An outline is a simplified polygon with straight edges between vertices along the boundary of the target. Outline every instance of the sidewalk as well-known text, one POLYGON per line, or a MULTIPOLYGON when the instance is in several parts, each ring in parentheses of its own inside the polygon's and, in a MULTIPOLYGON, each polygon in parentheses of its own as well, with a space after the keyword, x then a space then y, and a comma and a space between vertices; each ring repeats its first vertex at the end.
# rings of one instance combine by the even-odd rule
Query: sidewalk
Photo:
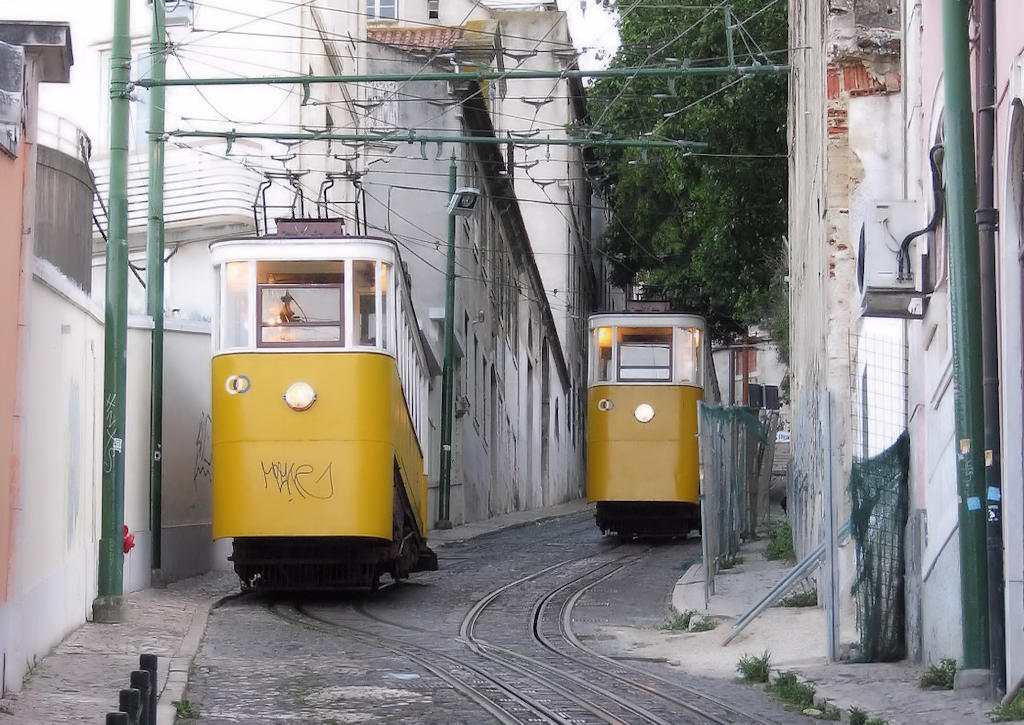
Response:
MULTIPOLYGON (((125 596, 125 621, 117 625, 86 623, 73 632, 50 654, 41 660, 28 676, 21 692, 0 701, 0 725, 55 725, 67 723, 102 723, 106 713, 116 711, 119 690, 128 687, 129 673, 139 668, 139 655, 145 653, 158 655, 158 725, 173 725, 176 712, 174 702, 183 698, 191 664, 202 640, 211 606, 220 599, 238 591, 237 578, 232 571, 220 570, 171 584, 164 588, 151 588, 125 596)), ((588 506, 584 501, 575 501, 538 510, 519 512, 428 534, 430 544, 436 551, 449 544, 507 528, 582 511, 588 506)))
MULTIPOLYGON (((678 632, 609 628, 619 647, 644 658, 666 659, 670 665, 695 674, 732 679, 737 678, 736 664, 743 655, 770 652, 773 670, 790 670, 817 688, 817 698, 827 700, 841 711, 845 723, 851 706, 859 707, 872 717, 887 719, 890 725, 970 725, 987 723, 995 702, 970 697, 964 692, 921 690, 917 683, 924 667, 908 663, 862 664, 826 664, 825 613, 821 607, 771 607, 754 620, 726 646, 721 644, 731 631, 732 623, 758 602, 788 572, 789 564, 764 559, 765 540, 745 544, 741 551, 742 563, 716 576, 716 590, 706 609, 702 565, 692 565, 679 580, 673 593, 673 606, 680 612, 692 610, 717 620, 716 628, 706 632, 678 632)), ((841 618, 841 642, 852 642, 857 640, 852 614, 841 618)))

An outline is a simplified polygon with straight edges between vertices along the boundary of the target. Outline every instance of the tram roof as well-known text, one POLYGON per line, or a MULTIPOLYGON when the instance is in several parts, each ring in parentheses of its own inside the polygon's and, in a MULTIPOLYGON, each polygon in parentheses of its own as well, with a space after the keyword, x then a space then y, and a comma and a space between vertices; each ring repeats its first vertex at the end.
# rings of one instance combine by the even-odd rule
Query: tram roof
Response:
POLYGON ((590 329, 605 326, 663 327, 668 326, 685 326, 706 328, 706 320, 700 315, 677 312, 640 313, 624 312, 595 313, 587 319, 590 329))
POLYGON ((364 259, 376 259, 391 260, 399 256, 397 244, 392 240, 380 237, 355 236, 334 237, 265 236, 216 240, 209 244, 214 263, 236 260, 252 259, 265 260, 326 260, 356 257, 364 259))

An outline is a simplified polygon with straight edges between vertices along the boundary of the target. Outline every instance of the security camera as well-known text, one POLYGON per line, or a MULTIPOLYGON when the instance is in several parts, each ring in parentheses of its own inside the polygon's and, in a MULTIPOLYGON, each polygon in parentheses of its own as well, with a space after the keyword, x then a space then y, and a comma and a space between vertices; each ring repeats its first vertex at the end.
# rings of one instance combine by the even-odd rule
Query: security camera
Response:
POLYGON ((476 206, 480 193, 478 189, 466 187, 457 189, 451 197, 449 201, 447 209, 449 215, 462 216, 470 216, 473 212, 476 206))

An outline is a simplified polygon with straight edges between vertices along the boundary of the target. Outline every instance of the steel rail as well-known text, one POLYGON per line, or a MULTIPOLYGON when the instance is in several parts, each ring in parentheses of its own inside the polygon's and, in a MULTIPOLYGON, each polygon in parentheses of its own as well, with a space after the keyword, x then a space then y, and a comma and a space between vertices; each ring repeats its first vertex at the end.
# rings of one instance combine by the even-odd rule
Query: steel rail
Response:
POLYGON ((272 603, 269 610, 276 616, 287 621, 338 637, 344 636, 368 646, 382 648, 414 662, 474 702, 503 725, 521 725, 522 721, 480 688, 466 681, 451 671, 437 665, 437 660, 443 660, 456 667, 467 670, 493 685, 523 707, 547 721, 564 725, 572 725, 568 721, 523 697, 518 693, 480 668, 440 652, 406 642, 399 643, 376 634, 341 624, 308 612, 302 605, 294 605, 295 614, 290 616, 279 611, 272 603))
MULTIPOLYGON (((595 571, 591 571, 549 592, 534 606, 534 638, 548 649, 574 663, 639 690, 645 694, 657 696, 702 718, 719 725, 729 725, 729 721, 717 717, 684 700, 668 695, 640 682, 597 666, 583 658, 566 653, 557 648, 542 630, 545 611, 551 602, 558 594, 588 578, 595 571)), ((617 566, 583 588, 578 593, 561 604, 558 620, 558 630, 563 639, 571 644, 567 633, 576 638, 572 632, 571 607, 567 606, 569 600, 574 605, 584 593, 610 578, 634 562, 629 561, 617 566)))
MULTIPOLYGON (((459 635, 474 652, 496 661, 502 661, 497 655, 503 655, 507 660, 501 663, 508 667, 519 669, 529 676, 551 689, 578 700, 578 697, 550 679, 545 679, 539 674, 510 663, 508 659, 515 658, 535 668, 543 670, 557 678, 567 680, 592 693, 607 698, 623 708, 656 725, 673 725, 652 712, 616 694, 599 687, 579 676, 569 673, 541 660, 501 646, 489 643, 474 636, 473 631, 482 613, 503 593, 511 588, 536 579, 563 565, 590 559, 594 555, 588 555, 543 569, 513 581, 491 592, 477 602, 463 620, 459 635)), ((594 710, 598 707, 582 699, 581 705, 600 717, 602 715, 594 710)), ((619 560, 599 564, 596 570, 615 564, 619 560)), ((600 708, 605 713, 612 718, 611 722, 621 722, 612 713, 600 708)), ((592 569, 580 578, 587 576, 595 570, 592 569)))
MULTIPOLYGON (((614 667, 632 671, 670 687, 707 700, 758 725, 775 725, 772 721, 764 719, 751 713, 739 710, 724 701, 700 691, 650 672, 638 666, 616 660, 592 649, 579 640, 572 628, 572 612, 578 601, 591 589, 629 565, 625 563, 622 567, 587 585, 572 595, 563 605, 560 615, 561 631, 565 639, 569 644, 585 653, 614 667)), ((599 670, 626 683, 666 700, 692 710, 693 706, 666 693, 606 670, 599 670)), ((718 722, 728 722, 719 719, 718 722)), ((561 652, 566 657, 571 657, 561 652)))

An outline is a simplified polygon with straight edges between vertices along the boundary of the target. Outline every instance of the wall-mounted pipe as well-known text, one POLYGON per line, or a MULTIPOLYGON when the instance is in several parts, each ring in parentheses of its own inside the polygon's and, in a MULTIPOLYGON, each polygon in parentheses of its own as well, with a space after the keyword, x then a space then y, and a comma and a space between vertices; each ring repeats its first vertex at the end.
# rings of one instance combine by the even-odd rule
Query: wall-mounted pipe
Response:
POLYGON ((995 250, 998 212, 994 204, 995 116, 996 92, 995 60, 996 56, 996 0, 980 0, 978 6, 980 17, 979 57, 976 78, 977 89, 978 177, 978 207, 976 211, 979 245, 983 375, 986 509, 987 530, 986 543, 988 582, 989 649, 992 691, 998 699, 1006 690, 1004 584, 1001 490, 999 376, 995 258, 995 250))

